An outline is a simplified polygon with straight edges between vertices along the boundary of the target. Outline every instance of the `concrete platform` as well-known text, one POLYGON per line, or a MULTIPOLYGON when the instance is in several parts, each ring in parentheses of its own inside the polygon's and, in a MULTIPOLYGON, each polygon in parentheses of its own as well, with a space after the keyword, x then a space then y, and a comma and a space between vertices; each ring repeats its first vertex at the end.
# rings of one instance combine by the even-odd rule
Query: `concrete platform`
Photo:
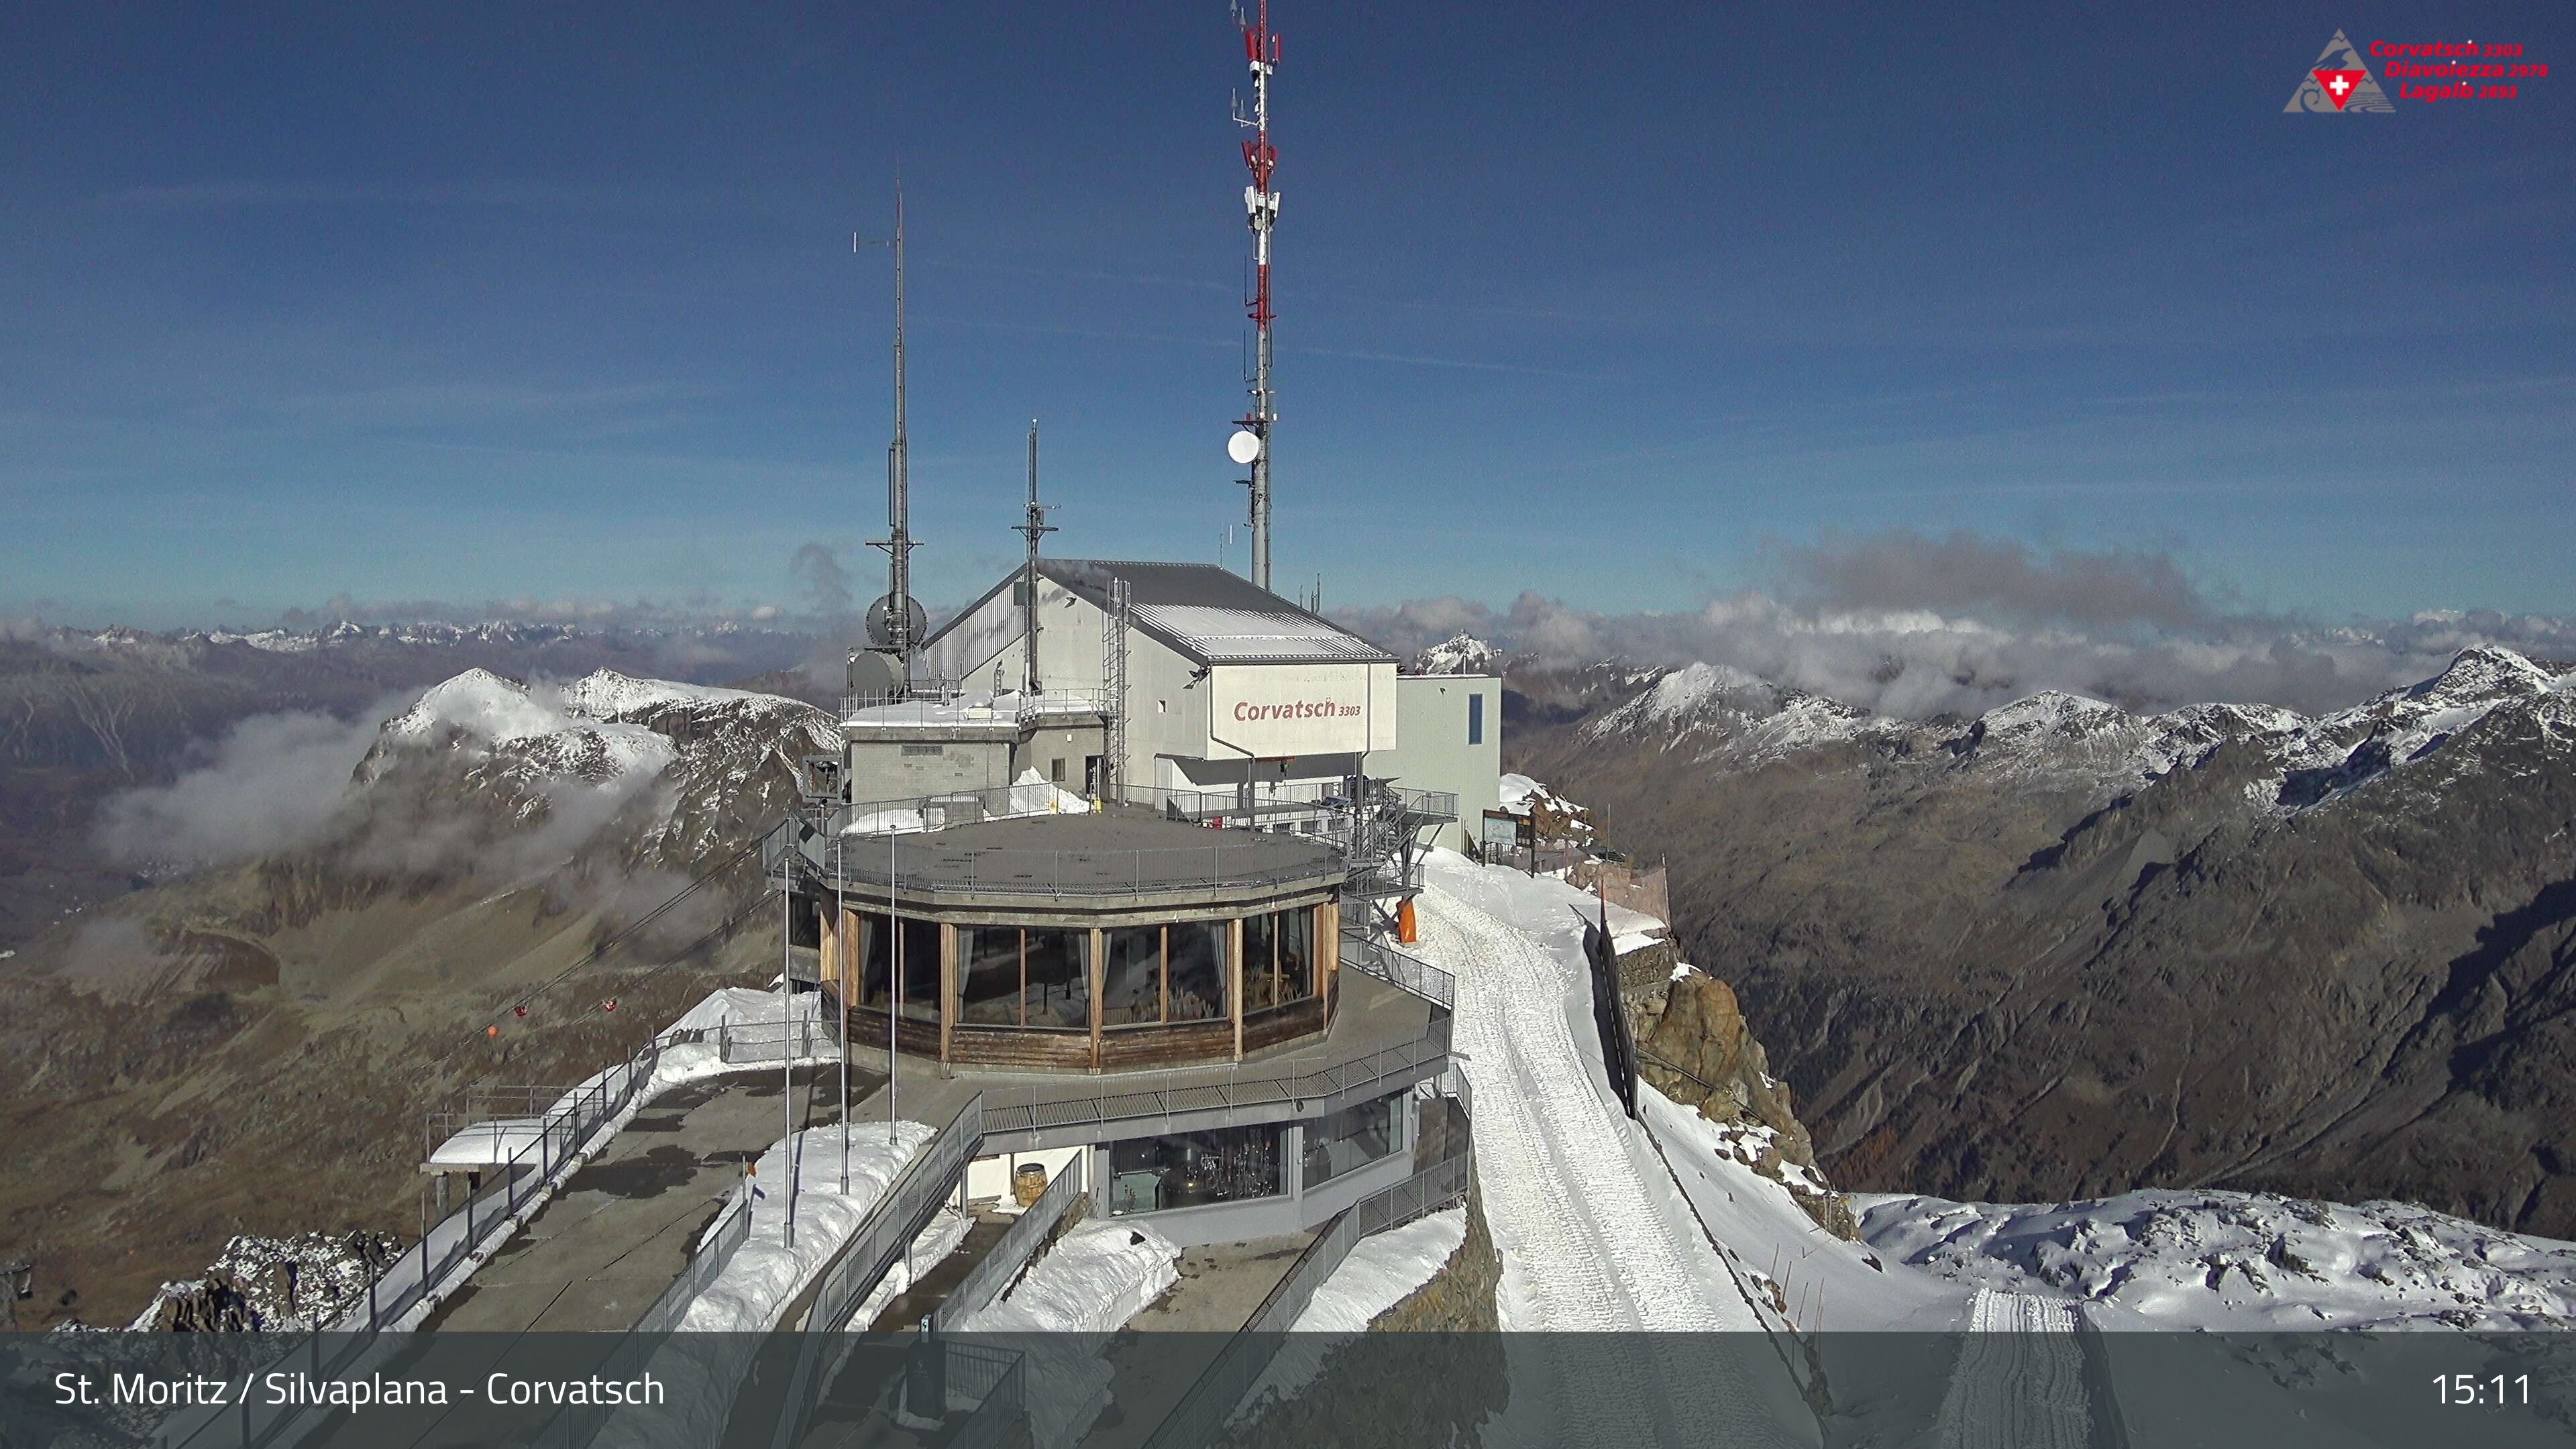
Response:
MULTIPOLYGON (((571 1330, 623 1332, 681 1274, 689 1248, 742 1176, 743 1166, 782 1138, 787 1128, 781 1073, 775 1065, 682 1086, 654 1099, 525 1226, 430 1317, 424 1328, 488 1331, 571 1330)), ((837 1122, 838 1069, 816 1066, 795 1069, 797 1127, 837 1122)), ((852 1096, 880 1084, 853 1069, 852 1096)))

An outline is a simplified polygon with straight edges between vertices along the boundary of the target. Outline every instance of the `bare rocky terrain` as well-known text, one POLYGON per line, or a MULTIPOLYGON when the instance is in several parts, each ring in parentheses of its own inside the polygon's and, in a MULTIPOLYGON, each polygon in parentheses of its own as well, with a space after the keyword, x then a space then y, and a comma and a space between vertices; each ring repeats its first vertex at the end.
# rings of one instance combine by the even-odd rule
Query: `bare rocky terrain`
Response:
MULTIPOLYGON (((0 967, 10 1009, 0 1013, 0 1256, 38 1260, 38 1322, 127 1323, 164 1280, 198 1277, 238 1235, 285 1239, 310 1232, 418 1234, 423 1114, 469 1083, 570 1084, 616 1060, 716 984, 756 983, 774 973, 780 946, 749 844, 794 798, 793 760, 830 740, 827 714, 799 700, 659 684, 609 672, 537 689, 469 669, 372 730, 360 725, 322 788, 289 847, 134 871, 75 911, 20 938, 0 967), (651 910, 702 876, 707 881, 671 911, 651 910)), ((177 787, 141 818, 190 828, 189 814, 232 798, 224 773, 243 761, 134 741, 161 736, 135 727, 153 698, 192 730, 241 706, 218 676, 140 682, 103 667, 21 692, 126 690, 136 702, 118 728, 139 777, 146 757, 177 787)), ((24 749, 48 738, 92 782, 124 778, 123 767, 71 752, 67 733, 28 729, 15 738, 24 749)), ((381 698, 381 675, 349 686, 381 698)))
POLYGON ((2315 719, 2263 706, 2210 705, 2144 716, 2069 694, 2041 694, 1968 719, 1892 720, 1722 668, 1511 670, 1506 695, 1507 763, 1590 805, 1610 842, 1668 865, 1684 954, 1738 991, 1838 1187, 2004 1201, 2063 1200, 2147 1187, 2225 1186, 2349 1200, 2394 1197, 2521 1231, 2576 1237, 2576 698, 2567 664, 2476 648, 2421 684, 2315 719))

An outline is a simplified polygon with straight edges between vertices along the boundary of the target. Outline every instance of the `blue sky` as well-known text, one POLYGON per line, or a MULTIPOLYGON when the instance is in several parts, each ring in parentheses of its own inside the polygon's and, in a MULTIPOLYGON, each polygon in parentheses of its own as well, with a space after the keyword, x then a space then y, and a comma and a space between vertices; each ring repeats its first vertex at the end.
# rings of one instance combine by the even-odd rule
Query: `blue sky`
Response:
MULTIPOLYGON (((1958 528, 2053 548, 2162 548, 2230 598, 2329 618, 2451 605, 2576 612, 2576 243, 2576 23, 2565 6, 1787 7, 1352 6, 1281 0, 1279 574, 1353 606, 1450 593, 1499 602, 1532 587, 1590 609, 1674 608, 1762 580, 1771 549, 1833 532, 1958 528), (2335 29, 2356 40, 2511 40, 2560 73, 2516 98, 2322 119, 2280 109, 2335 29)), ((0 609, 72 622, 253 620, 344 592, 363 600, 601 599, 795 604, 789 555, 822 540, 876 577, 887 410, 887 262, 848 237, 886 229, 898 156, 909 196, 915 517, 923 598, 956 602, 1009 565, 1027 419, 1041 416, 1058 552, 1213 559, 1242 502, 1221 444, 1242 403, 1242 175, 1226 104, 1243 71, 1223 5, 844 7, 718 15, 709 8, 342 7, 225 14, 17 6, 0 25, 0 609)))

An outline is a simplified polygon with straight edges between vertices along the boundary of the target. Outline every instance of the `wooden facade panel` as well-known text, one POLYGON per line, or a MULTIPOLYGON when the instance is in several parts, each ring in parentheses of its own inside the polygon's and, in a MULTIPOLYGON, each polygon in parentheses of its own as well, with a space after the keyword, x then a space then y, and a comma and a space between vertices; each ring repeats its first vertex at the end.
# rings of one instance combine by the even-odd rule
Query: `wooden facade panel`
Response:
MULTIPOLYGON (((940 1047, 941 1032, 939 1023, 908 1017, 899 1018, 896 1034, 898 1051, 936 1060, 940 1047)), ((854 1007, 846 1012, 851 1042, 874 1046, 884 1044, 887 1032, 887 1016, 883 1011, 854 1007)))
POLYGON ((951 1041, 952 1064, 963 1066, 991 1066, 1073 1072, 1089 1072, 1092 1060, 1092 1040, 1087 1032, 1038 1031, 961 1025, 956 1027, 951 1041))
POLYGON ((1232 1057, 1233 1027, 1228 1019, 1202 1022, 1118 1029, 1105 1032, 1101 1047, 1101 1065, 1104 1070, 1132 1070, 1204 1063, 1223 1063, 1232 1057))

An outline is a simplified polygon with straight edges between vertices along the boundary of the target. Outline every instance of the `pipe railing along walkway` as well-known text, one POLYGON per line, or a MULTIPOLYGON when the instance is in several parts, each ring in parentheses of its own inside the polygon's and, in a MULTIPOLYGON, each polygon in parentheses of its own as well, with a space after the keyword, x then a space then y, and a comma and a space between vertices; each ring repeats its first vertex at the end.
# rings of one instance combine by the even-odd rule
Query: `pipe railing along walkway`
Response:
POLYGON ((1008 1288, 1085 1191, 1085 1168, 1089 1153, 1073 1156, 1036 1201, 1022 1211, 1002 1237, 931 1313, 933 1331, 951 1332, 965 1319, 987 1306, 1008 1288))
POLYGON ((1406 1180, 1365 1198, 1333 1218, 1226 1344, 1145 1443, 1145 1449, 1197 1449, 1221 1439, 1224 1426, 1270 1365, 1286 1336, 1311 1303, 1314 1293, 1348 1257, 1362 1238, 1397 1227, 1466 1198, 1471 1159, 1463 1150, 1406 1180))

